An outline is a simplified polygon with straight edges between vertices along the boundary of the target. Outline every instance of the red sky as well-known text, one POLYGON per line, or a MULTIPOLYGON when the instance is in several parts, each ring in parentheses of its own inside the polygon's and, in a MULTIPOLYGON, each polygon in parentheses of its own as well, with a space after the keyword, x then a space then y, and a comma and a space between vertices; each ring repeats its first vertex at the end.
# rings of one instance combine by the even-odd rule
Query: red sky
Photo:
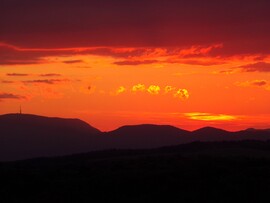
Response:
POLYGON ((210 0, 202 1, 194 0, 184 1, 140 0, 136 1, 90 0, 43 1, 39 0, 2 0, 0 6, 0 114, 18 112, 20 104, 24 113, 63 117, 77 117, 102 130, 111 130, 122 125, 144 123, 169 124, 190 130, 208 125, 231 130, 237 130, 250 127, 261 128, 270 128, 270 103, 270 2, 265 0, 249 1, 214 1, 210 0))

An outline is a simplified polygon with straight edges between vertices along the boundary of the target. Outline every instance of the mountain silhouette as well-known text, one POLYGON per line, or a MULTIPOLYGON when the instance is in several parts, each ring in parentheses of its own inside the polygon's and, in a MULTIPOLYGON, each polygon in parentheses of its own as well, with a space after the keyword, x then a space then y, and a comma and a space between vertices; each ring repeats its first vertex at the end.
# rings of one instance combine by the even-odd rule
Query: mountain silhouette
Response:
POLYGON ((216 128, 210 127, 206 127, 193 131, 188 131, 167 125, 156 125, 148 124, 124 126, 109 132, 102 132, 83 121, 77 119, 55 118, 26 114, 8 114, 4 115, 0 115, 0 161, 27 159, 36 157, 59 156, 98 150, 111 149, 148 149, 183 144, 198 141, 207 142, 216 141, 251 140, 268 140, 270 137, 270 129, 263 130, 249 129, 235 132, 231 132, 216 128))
POLYGON ((107 136, 114 138, 115 145, 119 148, 130 148, 134 149, 139 148, 151 148, 163 146, 172 145, 183 143, 184 140, 180 138, 189 135, 189 131, 183 130, 172 126, 166 125, 159 125, 145 124, 141 124, 143 125, 124 126, 117 129, 113 131, 107 133, 107 136))
POLYGON ((227 134, 231 132, 225 130, 212 127, 208 126, 206 127, 204 127, 196 130, 192 132, 195 136, 195 134, 201 135, 202 134, 215 135, 220 134, 224 135, 222 134, 227 134))
POLYGON ((212 127, 207 126, 199 129, 192 132, 190 133, 192 134, 191 136, 194 141, 218 141, 233 140, 234 138, 232 137, 233 133, 225 130, 212 127))
POLYGON ((89 149, 97 149, 99 140, 98 139, 101 132, 88 124, 78 119, 51 118, 40 116, 24 114, 9 114, 5 115, 0 115, 0 160, 9 160, 30 158, 40 156, 52 156, 89 151, 89 149))

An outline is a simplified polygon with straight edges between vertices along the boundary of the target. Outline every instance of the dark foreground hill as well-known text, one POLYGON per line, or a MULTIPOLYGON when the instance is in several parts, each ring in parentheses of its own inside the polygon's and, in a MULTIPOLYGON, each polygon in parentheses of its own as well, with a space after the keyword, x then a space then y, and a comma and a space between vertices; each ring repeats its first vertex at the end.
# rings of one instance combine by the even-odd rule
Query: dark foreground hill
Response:
POLYGON ((164 125, 152 125, 148 124, 131 126, 124 126, 110 132, 102 132, 86 123, 78 119, 74 119, 52 118, 40 116, 23 114, 9 114, 5 115, 0 115, 0 161, 17 160, 37 157, 58 156, 98 150, 111 149, 147 149, 165 146, 169 146, 199 141, 205 142, 210 141, 247 140, 268 140, 270 137, 270 130, 258 130, 252 129, 236 132, 231 132, 210 127, 202 128, 192 132, 180 129, 172 126, 164 125))
POLYGON ((42 203, 53 202, 160 202, 240 202, 269 202, 270 182, 270 142, 264 141, 236 141, 234 142, 217 142, 205 143, 197 142, 178 146, 147 150, 109 150, 56 158, 44 158, 14 162, 0 163, 0 177, 1 181, 0 202, 6 203, 13 202, 38 202, 42 203))

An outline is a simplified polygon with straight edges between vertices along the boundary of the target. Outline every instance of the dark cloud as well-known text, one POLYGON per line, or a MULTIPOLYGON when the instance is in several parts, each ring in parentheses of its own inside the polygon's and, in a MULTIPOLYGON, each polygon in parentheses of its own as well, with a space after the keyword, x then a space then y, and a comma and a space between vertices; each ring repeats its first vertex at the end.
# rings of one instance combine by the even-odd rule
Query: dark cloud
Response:
POLYGON ((16 99, 20 100, 21 99, 25 99, 25 97, 23 96, 10 93, 0 93, 0 102, 1 100, 10 99, 16 99))
POLYGON ((147 64, 151 64, 159 62, 158 60, 148 60, 136 61, 127 60, 123 61, 120 61, 114 62, 114 64, 119 65, 138 65, 147 64))
MULTIPOLYGON (((95 47, 75 48, 77 47, 70 48, 48 49, 22 48, 11 45, 0 43, 0 65, 32 64, 45 62, 49 63, 54 61, 46 61, 45 57, 55 56, 64 56, 85 55, 110 56, 117 60, 113 64, 122 65, 136 65, 158 63, 170 63, 185 64, 207 66, 226 64, 226 56, 222 57, 217 57, 212 52, 215 50, 219 50, 223 48, 222 44, 205 45, 203 46, 199 45, 188 47, 163 47, 159 48, 155 47, 143 47, 139 48, 121 47, 120 48, 114 47, 95 47), (162 58, 157 61, 156 58, 162 58)), ((251 72, 254 68, 250 67, 259 67, 266 66, 260 69, 266 71, 269 65, 264 62, 257 62, 259 63, 238 67, 251 72)), ((68 64, 75 64, 84 62, 83 60, 77 59, 63 61, 61 62, 68 64)), ((266 58, 262 55, 254 59, 255 61, 266 58)), ((20 74, 13 74, 13 76, 27 76, 20 74)), ((53 74, 49 75, 39 75, 42 76, 59 76, 53 74)), ((84 68, 90 68, 87 66, 78 66, 84 68)))
POLYGON ((76 66, 76 68, 89 69, 93 67, 90 66, 76 66))
POLYGON ((179 59, 177 60, 169 60, 165 62, 169 63, 173 63, 184 64, 193 65, 208 66, 212 66, 216 65, 225 64, 225 62, 221 61, 208 60, 208 61, 197 59, 199 60, 193 59, 194 60, 189 59, 191 60, 186 60, 179 59))
POLYGON ((29 76, 29 74, 19 73, 8 73, 5 75, 9 76, 13 76, 18 77, 16 76, 20 77, 29 76))
POLYGON ((85 61, 81 60, 69 60, 68 61, 64 61, 62 62, 68 64, 81 63, 85 61))
MULTIPOLYGON (((136 48, 97 48, 93 47, 83 48, 78 48, 74 47, 65 49, 66 48, 56 49, 32 49, 19 47, 3 43, 0 43, 0 65, 7 65, 30 64, 36 64, 46 62, 44 57, 55 56, 72 56, 78 54, 86 55, 87 54, 103 56, 110 56, 116 58, 124 58, 137 56, 141 56, 150 52, 150 53, 154 51, 154 49, 136 48)), ((73 59, 75 60, 64 61, 64 63, 72 64, 73 63, 79 63, 84 61, 80 60, 73 59)))
POLYGON ((263 80, 254 80, 256 81, 252 81, 251 84, 251 85, 258 86, 264 86, 268 84, 267 81, 263 80))
POLYGON ((43 80, 31 80, 23 81, 23 83, 28 84, 41 84, 39 83, 44 84, 56 84, 70 81, 66 79, 45 79, 43 80))
MULTIPOLYGON (((29 76, 32 74, 20 73, 7 73, 6 76, 15 77, 24 77, 29 76)), ((57 77, 62 76, 61 74, 53 73, 49 73, 45 74, 39 74, 36 76, 43 77, 57 77)))
POLYGON ((270 63, 262 62, 257 62, 259 63, 249 64, 237 67, 240 68, 242 71, 247 72, 270 72, 270 63))
MULTIPOLYGON (((37 64, 45 62, 49 62, 43 57, 56 56, 69 56, 78 53, 78 50, 74 48, 64 49, 31 49, 19 47, 12 45, 0 42, 0 65, 7 65, 28 64, 37 64)), ((82 54, 86 54, 86 53, 85 49, 84 51, 83 49, 82 54)))
POLYGON ((137 56, 137 57, 149 54, 154 52, 155 48, 141 48, 135 47, 131 48, 117 47, 112 48, 106 47, 102 47, 104 48, 94 48, 83 51, 80 52, 80 53, 96 55, 103 56, 110 56, 116 58, 128 58, 137 56))
POLYGON ((226 74, 233 74, 234 72, 234 70, 233 69, 230 69, 226 70, 221 70, 213 73, 226 74))
POLYGON ((270 6, 270 1, 266 0, 239 0, 235 1, 213 0, 172 0, 168 1, 160 0, 138 0, 134 1, 118 0, 67 0, 63 1, 47 0, 2 0, 0 8, 0 24, 1 30, 0 37, 0 41, 23 47, 50 48, 73 47, 102 46, 135 47, 179 47, 203 44, 224 43, 224 48, 212 51, 215 55, 226 54, 230 55, 232 54, 269 53, 270 39, 270 14, 269 10, 270 6))
POLYGON ((54 77, 63 76, 60 74, 52 73, 48 73, 46 74, 39 74, 40 77, 54 77))
POLYGON ((253 81, 237 82, 236 84, 237 86, 244 87, 257 87, 264 88, 264 89, 269 91, 270 89, 269 82, 265 80, 251 80, 253 81))

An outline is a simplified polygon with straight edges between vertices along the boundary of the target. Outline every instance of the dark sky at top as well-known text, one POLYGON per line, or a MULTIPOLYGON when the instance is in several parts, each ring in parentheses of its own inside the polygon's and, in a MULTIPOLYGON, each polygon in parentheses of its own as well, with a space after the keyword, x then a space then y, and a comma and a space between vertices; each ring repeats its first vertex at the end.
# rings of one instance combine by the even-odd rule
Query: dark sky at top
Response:
POLYGON ((1 0, 0 5, 0 41, 6 43, 26 47, 52 48, 59 47, 104 46, 189 46, 196 44, 205 44, 222 43, 227 46, 222 50, 225 54, 233 52, 238 53, 269 53, 270 37, 270 1, 266 0, 232 0, 228 1, 214 0, 169 0, 138 0, 134 1, 120 0, 16 0, 1 0))

